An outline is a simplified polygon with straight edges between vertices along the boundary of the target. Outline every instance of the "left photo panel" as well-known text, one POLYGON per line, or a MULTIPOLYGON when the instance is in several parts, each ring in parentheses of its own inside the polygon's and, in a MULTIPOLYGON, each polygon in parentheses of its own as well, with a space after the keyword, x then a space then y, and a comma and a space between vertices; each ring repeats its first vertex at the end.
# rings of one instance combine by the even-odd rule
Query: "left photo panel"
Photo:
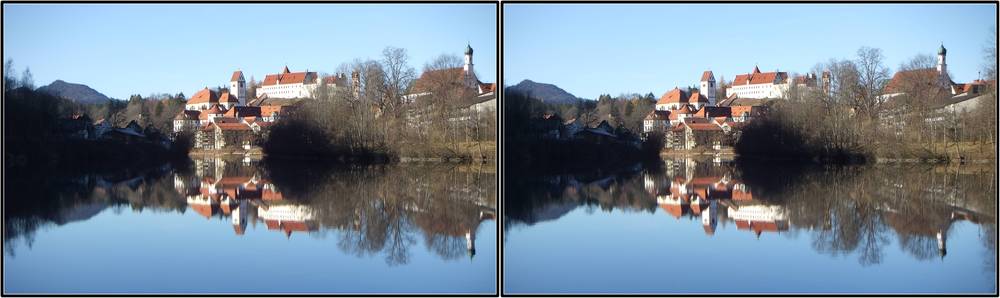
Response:
POLYGON ((3 295, 154 294, 496 295, 498 279, 498 38, 497 3, 414 4, 49 4, 3 3, 3 295))

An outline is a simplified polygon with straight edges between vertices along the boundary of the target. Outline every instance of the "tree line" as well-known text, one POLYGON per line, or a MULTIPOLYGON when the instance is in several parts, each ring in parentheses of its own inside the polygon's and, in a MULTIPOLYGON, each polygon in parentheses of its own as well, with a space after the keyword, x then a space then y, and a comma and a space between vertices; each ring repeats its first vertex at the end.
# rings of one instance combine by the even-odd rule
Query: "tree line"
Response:
POLYGON ((938 160, 995 158, 997 126, 996 59, 995 33, 991 43, 984 48, 983 74, 987 83, 972 110, 944 109, 952 97, 950 86, 942 86, 936 74, 934 57, 927 55, 918 55, 900 65, 899 71, 913 71, 898 75, 894 85, 887 89, 891 76, 880 48, 861 47, 853 59, 831 59, 814 67, 815 72, 829 71, 833 80, 824 88, 801 88, 792 83, 782 100, 778 100, 770 107, 768 116, 751 123, 745 128, 736 146, 737 153, 747 156, 782 157, 833 162, 862 162, 880 158, 938 160))
POLYGON ((421 90, 424 96, 413 96, 417 74, 415 69, 409 65, 409 58, 405 49, 388 47, 383 50, 381 60, 357 59, 338 67, 338 73, 352 74, 352 82, 344 86, 331 86, 323 82, 318 86, 313 99, 299 102, 291 111, 276 122, 263 146, 265 153, 275 157, 293 156, 348 161, 386 161, 404 157, 433 157, 470 159, 492 159, 496 149, 496 112, 470 108, 481 100, 475 90, 464 85, 461 71, 461 60, 454 56, 444 55, 424 65, 421 90))

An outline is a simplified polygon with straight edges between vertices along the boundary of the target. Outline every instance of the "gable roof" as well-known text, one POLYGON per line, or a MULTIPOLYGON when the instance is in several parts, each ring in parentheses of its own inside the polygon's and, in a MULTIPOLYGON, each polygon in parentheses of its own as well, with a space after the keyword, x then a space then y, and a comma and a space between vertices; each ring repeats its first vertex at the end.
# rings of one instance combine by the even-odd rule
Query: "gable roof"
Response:
POLYGON ((732 86, 738 86, 752 84, 760 84, 775 83, 783 81, 788 78, 787 72, 768 72, 764 73, 760 72, 758 67, 755 67, 752 73, 737 75, 732 82, 732 86))
POLYGON ((230 94, 228 91, 223 93, 219 96, 218 102, 221 103, 239 103, 239 100, 235 97, 237 96, 230 94))
POLYGON ((286 65, 281 74, 272 74, 266 75, 264 80, 261 85, 264 86, 268 86, 280 84, 296 84, 300 83, 307 84, 311 83, 316 78, 317 74, 316 72, 290 72, 286 65))
POLYGON ((241 71, 237 70, 238 71, 235 71, 231 77, 231 82, 244 80, 243 79, 243 75, 241 71))
POLYGON ((453 84, 463 84, 463 77, 466 73, 462 67, 451 68, 424 71, 419 78, 414 82, 411 93, 417 93, 428 92, 437 86, 434 85, 449 82, 453 84))
POLYGON ((188 100, 186 104, 212 103, 218 102, 218 97, 215 92, 206 87, 199 91, 188 100))
POLYGON ((683 91, 676 87, 674 89, 667 92, 662 95, 660 99, 656 103, 657 105, 673 103, 679 103, 686 102, 687 98, 683 91))
POLYGON ((896 93, 901 92, 908 82, 922 82, 930 84, 938 82, 939 74, 937 70, 933 68, 927 68, 921 69, 900 71, 896 72, 887 84, 884 89, 886 93, 896 93))
POLYGON ((712 71, 704 71, 700 81, 702 82, 713 81, 714 81, 714 75, 712 71))
POLYGON ((669 111, 653 110, 643 119, 646 120, 668 120, 670 119, 670 115, 671 113, 669 111))

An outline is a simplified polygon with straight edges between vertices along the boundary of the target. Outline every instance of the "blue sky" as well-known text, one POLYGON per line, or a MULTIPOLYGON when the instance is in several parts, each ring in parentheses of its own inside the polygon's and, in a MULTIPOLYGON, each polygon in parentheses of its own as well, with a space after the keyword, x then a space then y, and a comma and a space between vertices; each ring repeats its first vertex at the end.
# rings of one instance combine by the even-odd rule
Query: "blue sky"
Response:
POLYGON ((956 83, 976 79, 984 61, 983 49, 996 23, 996 6, 991 4, 890 4, 875 5, 841 4, 791 5, 766 4, 642 5, 583 4, 569 5, 504 4, 504 85, 514 85, 524 79, 555 84, 580 97, 595 98, 600 94, 629 92, 661 94, 677 86, 696 85, 703 70, 712 70, 718 80, 722 74, 730 82, 735 75, 750 72, 756 64, 763 71, 807 72, 816 64, 834 58, 854 58, 860 46, 882 48, 887 64, 893 72, 904 62, 919 54, 935 54, 942 41, 948 50, 948 67, 956 83))
POLYGON ((339 65, 357 58, 379 59, 383 48, 391 46, 408 49, 410 65, 420 71, 426 63, 442 54, 462 55, 467 42, 475 49, 474 63, 480 79, 485 82, 496 82, 497 65, 496 6, 492 4, 396 4, 392 5, 252 4, 235 5, 205 4, 143 4, 121 5, 93 4, 70 5, 60 4, 3 4, 3 59, 12 58, 19 75, 26 65, 32 70, 36 87, 58 79, 87 85, 111 97, 127 99, 130 94, 172 93, 182 92, 189 97, 202 87, 226 85, 234 70, 242 69, 249 81, 251 74, 259 81, 267 74, 279 72, 286 63, 293 72, 306 70, 334 73, 339 65))

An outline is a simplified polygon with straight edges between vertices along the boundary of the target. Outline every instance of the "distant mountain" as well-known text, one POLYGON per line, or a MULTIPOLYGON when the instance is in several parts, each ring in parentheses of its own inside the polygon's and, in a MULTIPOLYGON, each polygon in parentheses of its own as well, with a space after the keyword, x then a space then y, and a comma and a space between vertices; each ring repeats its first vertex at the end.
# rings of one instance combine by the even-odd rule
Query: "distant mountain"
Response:
POLYGON ((505 88, 505 92, 524 95, 541 100, 542 102, 556 104, 574 103, 580 100, 580 99, 555 85, 551 84, 541 83, 534 82, 530 80, 524 80, 516 85, 505 88))
POLYGON ((111 99, 86 85, 81 84, 69 83, 61 80, 57 80, 52 83, 38 88, 37 91, 47 93, 55 96, 59 96, 73 101, 78 103, 93 104, 105 103, 111 99))

